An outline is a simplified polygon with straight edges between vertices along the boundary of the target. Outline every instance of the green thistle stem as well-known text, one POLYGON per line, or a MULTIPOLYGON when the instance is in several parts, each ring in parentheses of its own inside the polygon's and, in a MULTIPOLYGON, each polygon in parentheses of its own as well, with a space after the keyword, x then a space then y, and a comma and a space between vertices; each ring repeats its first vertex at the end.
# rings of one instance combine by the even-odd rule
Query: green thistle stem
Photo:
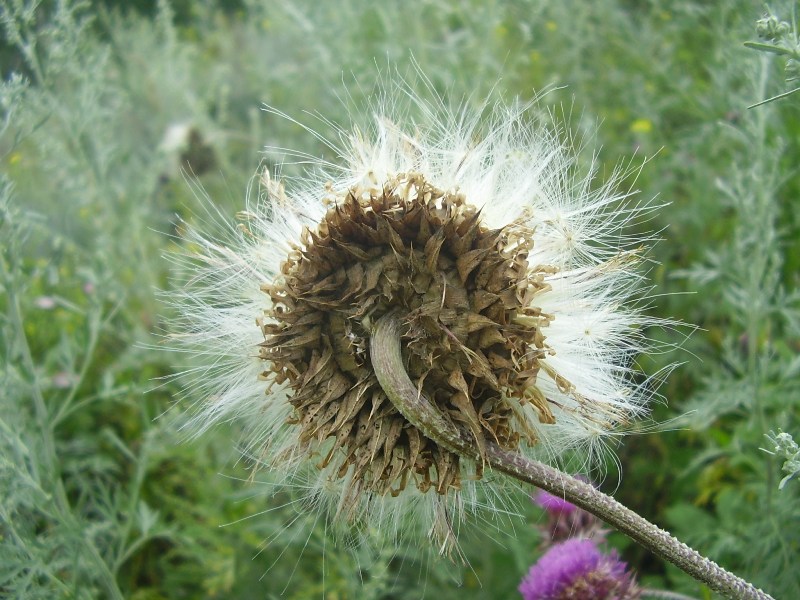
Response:
POLYGON ((401 414, 427 437, 444 448, 472 460, 483 461, 496 470, 557 495, 598 517, 658 556, 672 563, 694 578, 727 597, 746 600, 774 600, 771 596, 726 570, 612 498, 588 484, 543 463, 531 460, 518 453, 508 451, 487 440, 483 457, 469 434, 460 430, 448 421, 444 417, 415 386, 406 372, 401 352, 401 319, 396 313, 388 313, 376 322, 370 341, 370 352, 373 369, 383 390, 401 414))

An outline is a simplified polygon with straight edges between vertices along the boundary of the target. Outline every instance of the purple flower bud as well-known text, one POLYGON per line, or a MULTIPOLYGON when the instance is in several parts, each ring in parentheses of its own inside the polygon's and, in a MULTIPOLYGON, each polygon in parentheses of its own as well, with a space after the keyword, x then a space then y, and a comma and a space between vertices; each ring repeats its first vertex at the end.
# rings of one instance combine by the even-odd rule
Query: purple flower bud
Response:
POLYGON ((615 550, 605 555, 593 540, 583 539, 572 539, 553 545, 532 567, 517 589, 525 600, 632 600, 640 597, 640 591, 634 582, 632 574, 627 572, 627 565, 619 559, 615 550))
POLYGON ((575 537, 586 538, 592 538, 603 537, 606 533, 600 521, 592 514, 570 503, 562 497, 547 492, 540 489, 532 498, 533 502, 545 510, 547 514, 546 523, 540 528, 545 542, 560 541, 575 537))
POLYGON ((578 508, 564 499, 549 493, 543 490, 539 490, 537 494, 533 498, 533 502, 544 509, 553 516, 572 514, 578 508))

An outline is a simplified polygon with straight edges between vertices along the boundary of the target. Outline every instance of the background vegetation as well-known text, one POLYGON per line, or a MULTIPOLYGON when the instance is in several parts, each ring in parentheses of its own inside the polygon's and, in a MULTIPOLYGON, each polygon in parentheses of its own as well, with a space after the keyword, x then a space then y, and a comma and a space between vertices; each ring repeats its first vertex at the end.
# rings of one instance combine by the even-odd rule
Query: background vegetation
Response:
MULTIPOLYGON (((651 158, 635 184, 643 197, 670 203, 648 224, 666 239, 654 249, 652 312, 702 327, 686 341, 679 332, 655 331, 651 334, 685 350, 641 359, 648 373, 680 360, 661 390, 669 402, 654 412, 664 431, 629 437, 617 450, 624 478, 611 463, 604 486, 628 505, 779 598, 795 597, 800 587, 798 481, 779 491, 781 461, 762 451, 770 429, 799 433, 800 312, 797 293, 800 241, 797 165, 800 124, 796 95, 749 110, 746 106, 787 90, 784 58, 745 48, 765 7, 751 0, 717 2, 486 0, 396 2, 295 0, 220 2, 94 2, 2 0, 0 169, 0 595, 15 598, 407 598, 514 598, 517 584, 538 553, 540 513, 522 496, 510 536, 477 524, 462 539, 469 566, 432 559, 417 548, 387 548, 379 553, 335 547, 320 519, 292 509, 291 497, 251 482, 235 448, 236 424, 218 429, 198 440, 185 441, 179 411, 159 419, 181 394, 175 383, 158 379, 176 372, 175 357, 154 349, 165 318, 156 291, 169 288, 169 263, 161 256, 174 245, 175 216, 197 205, 195 184, 179 175, 187 160, 202 189, 228 214, 238 210, 266 143, 325 155, 322 144, 293 124, 262 112, 262 102, 298 115, 304 110, 347 124, 346 105, 359 105, 389 63, 404 73, 413 56, 438 91, 458 101, 466 94, 476 102, 490 93, 527 99, 548 86, 563 86, 544 97, 543 107, 566 105, 570 131, 595 138, 605 173, 622 157, 651 158)), ((618 536, 612 539, 646 584, 710 598, 699 586, 618 536)), ((783 19, 791 21, 792 4, 771 5, 783 19)))

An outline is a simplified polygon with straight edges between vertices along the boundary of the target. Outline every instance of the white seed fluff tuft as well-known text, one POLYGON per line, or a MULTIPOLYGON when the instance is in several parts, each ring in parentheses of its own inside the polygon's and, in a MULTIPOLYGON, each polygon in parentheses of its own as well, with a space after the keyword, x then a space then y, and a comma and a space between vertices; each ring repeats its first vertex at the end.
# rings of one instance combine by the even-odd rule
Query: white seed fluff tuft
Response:
MULTIPOLYGON (((540 452, 555 460, 571 449, 593 454, 608 436, 615 436, 646 413, 653 387, 639 382, 633 361, 649 347, 642 330, 655 322, 642 313, 635 295, 642 277, 637 271, 645 238, 631 233, 630 226, 646 219, 654 208, 616 190, 620 180, 634 171, 616 171, 607 183, 596 185, 594 162, 578 164, 580 153, 553 122, 534 118, 532 105, 450 111, 441 101, 422 101, 402 85, 385 91, 370 123, 350 131, 340 130, 337 141, 326 141, 342 161, 337 165, 293 151, 282 151, 286 160, 299 159, 309 168, 304 176, 280 181, 263 172, 258 178, 258 191, 235 222, 206 204, 206 216, 218 231, 212 240, 197 227, 186 225, 184 252, 172 256, 181 284, 168 295, 178 316, 173 323, 172 346, 190 357, 191 366, 182 375, 195 410, 189 427, 198 434, 217 423, 234 420, 244 424, 246 453, 258 464, 275 470, 287 485, 302 481, 312 505, 351 522, 382 523, 396 533, 420 526, 446 548, 461 511, 503 502, 490 475, 462 478, 460 491, 441 495, 409 485, 397 497, 365 491, 352 509, 353 469, 342 476, 337 461, 319 468, 332 440, 300 442, 301 429, 292 421, 291 388, 268 372, 258 346, 266 341, 263 326, 274 320, 272 300, 265 290, 283 281, 282 266, 289 256, 304 249, 303 229, 315 231, 333 202, 355 189, 376 189, 404 174, 418 174, 441 191, 460 195, 480 210, 480 221, 488 230, 513 226, 533 244, 527 255, 527 265, 544 273, 542 289, 530 300, 543 314, 544 350, 534 385, 547 402, 555 422, 546 422, 532 404, 512 399, 520 428, 535 433, 537 448, 520 443, 521 453, 540 452), (409 527, 406 515, 413 512, 415 525, 409 527)), ((475 465, 464 464, 464 473, 475 475, 475 465)))

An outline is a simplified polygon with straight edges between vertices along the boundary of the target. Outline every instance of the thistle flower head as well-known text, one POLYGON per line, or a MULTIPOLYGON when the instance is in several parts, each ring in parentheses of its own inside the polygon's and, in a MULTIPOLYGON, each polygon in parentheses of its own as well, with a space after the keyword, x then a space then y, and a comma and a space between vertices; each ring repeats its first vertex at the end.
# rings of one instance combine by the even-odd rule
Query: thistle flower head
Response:
POLYGON ((470 433, 479 448, 488 440, 510 450, 526 452, 539 446, 552 456, 607 435, 643 412, 648 394, 631 379, 631 361, 643 344, 637 328, 648 321, 626 304, 634 287, 637 238, 626 238, 625 224, 645 208, 625 206, 626 195, 614 192, 614 181, 593 188, 592 174, 579 177, 572 148, 531 118, 529 107, 497 107, 487 122, 466 109, 454 114, 439 103, 426 103, 397 88, 398 95, 410 95, 423 118, 408 123, 397 107, 380 106, 370 130, 341 133, 342 144, 332 144, 344 164, 337 167, 319 159, 305 177, 280 181, 263 172, 258 196, 218 242, 189 227, 189 254, 181 258, 190 273, 176 296, 178 335, 183 349, 200 355, 205 362, 190 372, 192 394, 201 399, 194 423, 200 432, 215 422, 237 418, 246 423, 249 455, 287 475, 303 477, 322 491, 336 513, 354 520, 371 515, 398 525, 405 511, 425 517, 437 535, 450 536, 452 520, 464 505, 481 502, 475 492, 483 469, 436 445, 407 422, 388 400, 371 369, 368 345, 372 323, 391 310, 405 315, 404 356, 410 377, 447 418, 470 433))
POLYGON ((592 540, 575 538, 555 544, 533 565, 526 576, 520 584, 518 589, 524 600, 632 600, 640 597, 640 592, 627 568, 626 564, 618 558, 615 550, 605 555, 592 540))

